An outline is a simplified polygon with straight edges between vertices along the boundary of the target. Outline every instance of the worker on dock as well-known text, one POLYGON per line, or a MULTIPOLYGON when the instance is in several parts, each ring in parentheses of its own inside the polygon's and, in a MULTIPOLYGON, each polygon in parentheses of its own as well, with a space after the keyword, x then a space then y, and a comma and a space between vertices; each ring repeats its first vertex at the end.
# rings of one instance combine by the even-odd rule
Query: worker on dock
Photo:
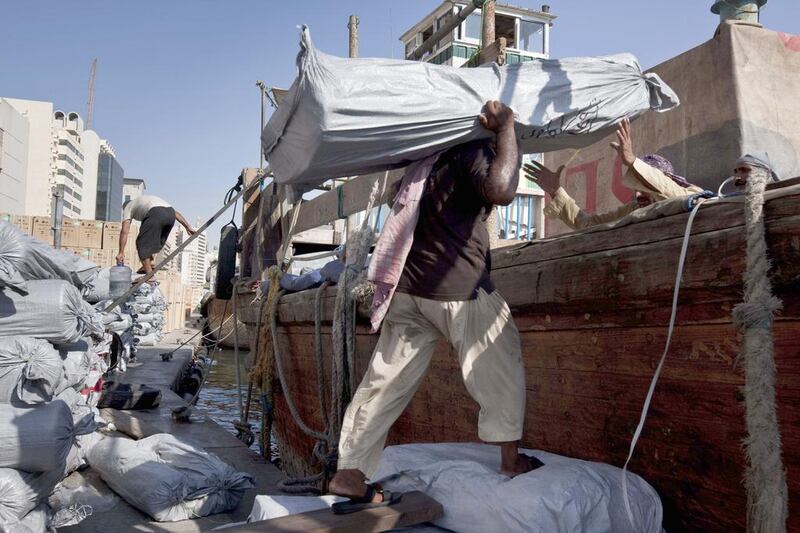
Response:
POLYGON ((447 150, 434 162, 419 200, 419 211, 412 242, 369 367, 344 415, 338 450, 338 470, 328 486, 332 493, 352 498, 348 504, 370 506, 391 503, 378 486, 365 484, 376 468, 390 428, 405 409, 424 376, 438 341, 445 337, 458 353, 466 389, 480 406, 478 433, 481 440, 500 445, 501 472, 512 477, 541 466, 540 461, 518 452, 525 413, 525 382, 519 334, 505 300, 494 288, 490 276, 489 236, 485 223, 495 204, 508 205, 514 199, 518 184, 520 163, 512 110, 499 102, 489 102, 480 118, 481 125, 495 133, 495 140, 476 140, 447 150))
POLYGON ((691 184, 684 178, 675 174, 671 162, 658 154, 649 154, 637 159, 634 151, 630 131, 630 124, 627 118, 621 122, 616 131, 617 141, 610 143, 628 169, 623 178, 623 184, 634 190, 634 199, 613 210, 602 213, 588 213, 581 209, 561 185, 564 169, 564 165, 553 171, 538 162, 524 165, 524 169, 527 177, 537 183, 552 198, 544 210, 545 215, 559 219, 571 228, 576 230, 615 221, 642 207, 670 198, 691 196, 704 190, 691 184))
POLYGON ((136 244, 137 252, 142 265, 138 273, 145 274, 153 270, 154 257, 164 246, 176 220, 184 227, 189 235, 193 235, 195 231, 182 215, 161 198, 151 195, 143 195, 123 203, 123 220, 119 240, 119 252, 116 258, 117 264, 123 264, 125 257, 124 253, 127 242, 132 218, 141 222, 136 244))

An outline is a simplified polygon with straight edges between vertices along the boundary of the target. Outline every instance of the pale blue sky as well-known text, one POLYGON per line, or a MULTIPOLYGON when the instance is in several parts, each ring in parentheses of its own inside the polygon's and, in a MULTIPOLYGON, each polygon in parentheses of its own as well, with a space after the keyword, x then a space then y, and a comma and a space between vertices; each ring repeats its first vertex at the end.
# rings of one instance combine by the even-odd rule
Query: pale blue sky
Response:
MULTIPOLYGON (((277 2, 266 0, 136 0, 0 0, 0 96, 53 101, 58 108, 85 114, 91 59, 98 57, 94 129, 113 144, 127 176, 145 178, 150 192, 164 197, 193 221, 196 216, 209 217, 221 204, 223 197, 242 167, 259 165, 259 94, 254 81, 261 79, 271 86, 288 87, 295 74, 294 60, 298 47, 298 24, 309 24, 317 48, 329 53, 346 56, 348 39, 347 20, 351 13, 360 17, 360 56, 402 57, 402 48, 397 37, 440 3, 433 1, 409 0, 402 2, 358 0, 277 2)), ((516 0, 509 3, 534 8, 548 2, 557 17, 551 35, 551 57, 633 52, 646 69, 712 37, 718 18, 709 12, 712 0, 551 0, 547 2, 516 0)), ((762 23, 768 28, 800 34, 800 0, 769 0, 762 13, 762 23)), ((216 228, 209 237, 210 244, 218 241, 216 228)))

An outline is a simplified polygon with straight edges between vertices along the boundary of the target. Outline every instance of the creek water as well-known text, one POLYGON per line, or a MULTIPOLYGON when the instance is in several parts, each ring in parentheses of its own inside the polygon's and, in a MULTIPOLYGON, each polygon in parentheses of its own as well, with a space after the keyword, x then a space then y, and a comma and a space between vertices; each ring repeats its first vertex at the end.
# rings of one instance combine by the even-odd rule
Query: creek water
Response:
MULTIPOLYGON (((224 429, 236 435, 236 430, 232 423, 239 418, 238 396, 236 381, 236 369, 234 353, 233 349, 223 349, 214 352, 214 361, 205 384, 198 398, 197 406, 224 429)), ((259 452, 260 448, 259 438, 261 423, 261 410, 258 400, 258 393, 257 388, 251 400, 250 407, 249 421, 252 425, 252 430, 256 438, 251 448, 259 452)), ((248 379, 247 374, 247 366, 250 356, 248 351, 240 349, 242 388, 243 401, 246 401, 248 379)), ((272 458, 276 457, 276 452, 273 445, 272 458)))

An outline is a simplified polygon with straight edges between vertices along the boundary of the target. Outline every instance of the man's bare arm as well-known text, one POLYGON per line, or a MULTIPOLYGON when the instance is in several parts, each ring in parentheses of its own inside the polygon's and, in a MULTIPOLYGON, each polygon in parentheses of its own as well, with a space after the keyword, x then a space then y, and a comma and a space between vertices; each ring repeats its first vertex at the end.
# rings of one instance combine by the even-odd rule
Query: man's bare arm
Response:
POLYGON ((184 227, 189 235, 194 235, 195 231, 181 213, 176 210, 175 213, 176 220, 184 227))
POLYGON ((519 178, 519 156, 514 127, 514 120, 513 111, 507 106, 498 101, 490 101, 486 103, 485 112, 480 115, 479 120, 484 127, 496 133, 496 156, 489 169, 488 176, 481 184, 482 192, 485 199, 493 204, 500 205, 509 205, 513 200, 516 194, 519 178))
POLYGON ((116 258, 117 263, 120 264, 124 262, 125 254, 124 254, 127 243, 131 221, 132 220, 123 220, 119 237, 119 249, 118 254, 116 258))

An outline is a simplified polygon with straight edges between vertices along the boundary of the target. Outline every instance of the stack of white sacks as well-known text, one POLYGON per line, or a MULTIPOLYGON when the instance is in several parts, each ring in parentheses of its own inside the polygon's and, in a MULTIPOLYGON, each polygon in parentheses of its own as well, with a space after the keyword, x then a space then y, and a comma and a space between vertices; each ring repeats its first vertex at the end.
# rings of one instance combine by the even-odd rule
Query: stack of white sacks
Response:
POLYGON ((97 406, 111 343, 103 324, 103 317, 81 295, 91 291, 98 269, 94 264, 70 253, 56 250, 26 235, 8 223, 0 222, 0 531, 45 531, 53 526, 52 510, 44 503, 56 485, 71 472, 83 465, 88 451, 102 437, 95 431, 102 425, 97 406))
POLYGON ((167 302, 156 283, 144 283, 134 292, 128 304, 132 312, 133 322, 133 333, 136 345, 141 346, 155 346, 163 336, 162 330, 166 322, 165 315, 167 308, 167 302))

